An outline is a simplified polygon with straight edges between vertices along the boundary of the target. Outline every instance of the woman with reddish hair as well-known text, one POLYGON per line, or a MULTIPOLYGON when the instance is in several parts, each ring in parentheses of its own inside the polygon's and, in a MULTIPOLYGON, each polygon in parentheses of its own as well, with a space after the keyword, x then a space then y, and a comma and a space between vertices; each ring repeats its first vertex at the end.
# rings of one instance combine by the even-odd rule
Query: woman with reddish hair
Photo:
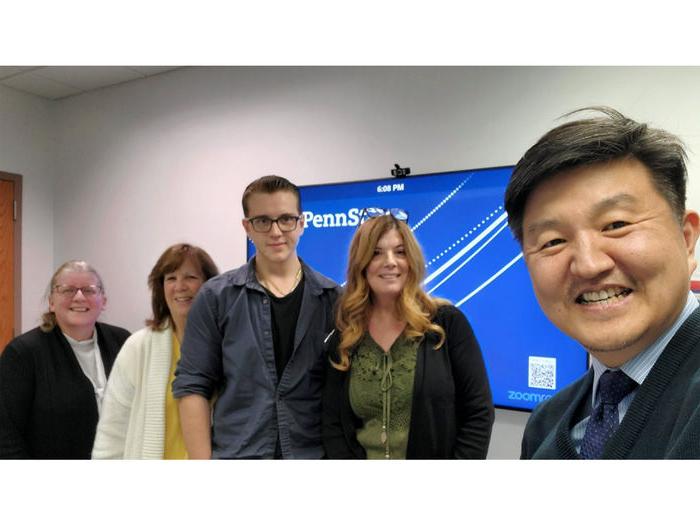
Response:
POLYGON ((171 387, 177 362, 180 356, 180 343, 183 338, 188 313, 201 284, 219 273, 211 258, 203 249, 187 244, 175 244, 164 251, 149 274, 148 283, 151 290, 153 317, 147 321, 147 326, 132 335, 125 343, 115 364, 107 386, 103 409, 99 422, 92 455, 93 459, 186 459, 187 455, 182 435, 177 404, 172 395, 171 387))

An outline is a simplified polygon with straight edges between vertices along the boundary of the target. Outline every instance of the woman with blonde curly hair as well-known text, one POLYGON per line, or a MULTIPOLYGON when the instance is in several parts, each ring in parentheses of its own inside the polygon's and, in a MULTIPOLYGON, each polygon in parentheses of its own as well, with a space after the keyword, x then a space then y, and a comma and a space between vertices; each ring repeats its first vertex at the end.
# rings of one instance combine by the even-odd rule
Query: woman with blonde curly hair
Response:
POLYGON ((359 227, 352 240, 349 255, 346 287, 337 307, 336 330, 326 339, 330 358, 323 398, 323 440, 327 457, 331 459, 352 458, 435 458, 486 458, 494 415, 492 400, 481 352, 469 323, 460 310, 443 300, 430 297, 421 287, 425 265, 421 249, 406 222, 398 219, 403 213, 393 211, 368 219, 359 227))

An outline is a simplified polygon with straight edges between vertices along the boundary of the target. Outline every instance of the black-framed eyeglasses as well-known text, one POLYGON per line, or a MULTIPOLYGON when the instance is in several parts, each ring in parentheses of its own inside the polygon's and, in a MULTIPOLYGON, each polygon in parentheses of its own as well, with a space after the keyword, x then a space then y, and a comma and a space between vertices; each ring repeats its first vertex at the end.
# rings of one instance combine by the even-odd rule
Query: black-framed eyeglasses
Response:
POLYGON ((91 285, 81 287, 77 287, 69 285, 55 285, 53 289, 57 293, 65 297, 74 297, 79 290, 83 295, 84 297, 89 298, 94 297, 98 294, 102 292, 101 286, 91 285))
POLYGON ((285 214, 273 219, 267 216, 258 216, 246 219, 252 226, 255 231, 261 233, 266 233, 271 230, 273 223, 276 223, 280 231, 285 232, 289 232, 296 229, 298 222, 301 218, 301 216, 285 214))
POLYGON ((409 216, 407 211, 399 208, 368 207, 361 210, 360 215, 360 224, 369 219, 386 215, 391 215, 396 219, 403 222, 408 223, 409 216))

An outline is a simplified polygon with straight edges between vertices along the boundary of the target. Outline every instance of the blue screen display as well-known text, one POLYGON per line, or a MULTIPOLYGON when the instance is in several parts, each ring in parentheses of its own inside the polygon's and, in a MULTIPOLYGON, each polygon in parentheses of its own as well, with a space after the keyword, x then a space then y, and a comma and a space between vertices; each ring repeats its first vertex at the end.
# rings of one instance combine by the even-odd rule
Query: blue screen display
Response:
MULTIPOLYGON (((513 167, 503 167, 365 181, 300 187, 306 226, 298 246, 298 254, 308 264, 339 283, 344 283, 349 243, 359 223, 360 212, 364 207, 400 208, 409 212, 409 224, 423 249, 426 265, 425 290, 432 295, 447 299, 462 310, 470 321, 482 350, 496 407, 530 410, 584 373, 587 368, 587 354, 581 346, 554 327, 543 314, 535 298, 520 248, 507 226, 507 215, 503 207, 503 196, 513 167)), ((248 241, 248 257, 254 254, 254 245, 248 241)))

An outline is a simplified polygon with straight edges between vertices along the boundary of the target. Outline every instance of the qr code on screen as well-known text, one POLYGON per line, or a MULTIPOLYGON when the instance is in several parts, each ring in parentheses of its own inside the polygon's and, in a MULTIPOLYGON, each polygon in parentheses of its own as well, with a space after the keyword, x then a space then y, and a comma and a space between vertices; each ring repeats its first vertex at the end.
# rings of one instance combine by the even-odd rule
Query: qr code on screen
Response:
POLYGON ((555 390, 556 388, 556 358, 532 356, 529 356, 528 377, 528 387, 555 390))

